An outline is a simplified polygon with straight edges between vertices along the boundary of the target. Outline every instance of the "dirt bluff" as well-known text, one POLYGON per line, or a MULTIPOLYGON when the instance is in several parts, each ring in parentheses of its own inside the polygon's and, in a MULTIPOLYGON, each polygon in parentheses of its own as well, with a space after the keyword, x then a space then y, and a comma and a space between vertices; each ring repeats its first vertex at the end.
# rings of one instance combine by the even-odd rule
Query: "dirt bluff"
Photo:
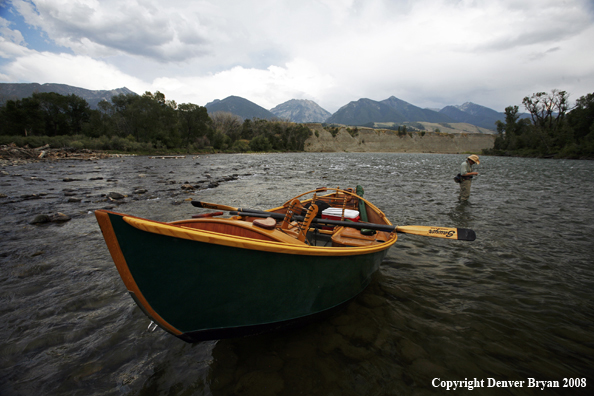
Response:
POLYGON ((490 134, 424 132, 416 131, 401 133, 391 130, 383 130, 358 127, 355 132, 355 127, 350 127, 351 133, 344 127, 340 127, 334 136, 319 124, 308 124, 315 133, 305 141, 305 151, 312 152, 337 152, 341 151, 352 152, 405 152, 428 153, 451 153, 449 154, 472 152, 480 153, 484 149, 488 149, 493 147, 496 135, 490 134))

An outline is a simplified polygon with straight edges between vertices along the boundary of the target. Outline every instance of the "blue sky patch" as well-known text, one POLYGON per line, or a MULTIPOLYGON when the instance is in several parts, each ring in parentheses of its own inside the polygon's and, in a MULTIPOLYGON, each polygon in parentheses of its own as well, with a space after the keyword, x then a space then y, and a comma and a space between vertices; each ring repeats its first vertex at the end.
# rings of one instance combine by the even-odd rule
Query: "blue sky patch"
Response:
POLYGON ((0 5, 0 16, 10 22, 9 27, 12 30, 18 30, 22 35, 26 43, 26 47, 40 52, 65 53, 74 54, 69 48, 58 45, 50 39, 45 32, 38 28, 32 26, 26 23, 22 15, 13 7, 11 2, 0 5))

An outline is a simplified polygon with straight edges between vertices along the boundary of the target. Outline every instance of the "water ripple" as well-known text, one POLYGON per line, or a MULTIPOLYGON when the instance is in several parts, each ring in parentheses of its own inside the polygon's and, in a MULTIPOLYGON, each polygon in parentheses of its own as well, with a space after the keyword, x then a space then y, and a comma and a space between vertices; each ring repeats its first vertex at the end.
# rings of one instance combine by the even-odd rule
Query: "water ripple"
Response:
MULTIPOLYGON (((427 154, 353 153, 299 153, 293 154, 211 155, 172 161, 151 160, 144 157, 82 162, 40 163, 6 168, 0 179, 2 191, 0 237, 0 395, 113 395, 130 394, 211 395, 254 394, 287 395, 436 394, 444 391, 431 385, 432 379, 457 380, 468 378, 507 380, 586 378, 591 388, 594 363, 594 162, 578 161, 483 157, 468 205, 457 203, 457 186, 452 179, 464 156, 427 154), (395 225, 440 225, 475 229, 478 240, 468 243, 401 234, 369 287, 339 314, 296 331, 188 345, 160 331, 147 331, 149 321, 131 301, 111 260, 91 211, 110 204, 104 196, 113 190, 130 196, 114 210, 163 221, 188 217, 197 210, 183 203, 187 197, 241 207, 264 209, 276 205, 301 192, 321 186, 365 186, 365 196, 383 210, 395 225), (180 184, 238 174, 237 179, 194 193, 182 192, 180 184), (29 225, 36 214, 64 212, 73 218, 65 224, 29 225), (67 192, 82 199, 78 202, 68 202, 67 192), (140 187, 148 191, 142 196, 132 193, 140 187)), ((573 388, 571 394, 589 394, 585 388, 573 388)), ((565 394, 561 388, 549 390, 547 394, 565 394)), ((525 387, 514 394, 531 394, 525 387)))

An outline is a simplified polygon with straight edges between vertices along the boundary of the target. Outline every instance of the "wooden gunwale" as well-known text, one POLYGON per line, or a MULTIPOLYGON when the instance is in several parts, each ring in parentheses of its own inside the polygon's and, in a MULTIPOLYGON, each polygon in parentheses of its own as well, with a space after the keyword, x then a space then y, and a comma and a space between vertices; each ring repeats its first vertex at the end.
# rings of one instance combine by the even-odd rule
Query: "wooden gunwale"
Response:
POLYGON ((174 335, 179 336, 184 333, 173 326, 161 317, 152 307, 148 302, 140 290, 133 277, 123 254, 114 231, 109 215, 109 211, 103 210, 96 210, 95 214, 110 253, 122 280, 128 291, 133 293, 146 312, 148 316, 156 322, 163 328, 174 335))
POLYGON ((250 238, 239 236, 232 236, 215 232, 201 230, 165 223, 158 222, 124 215, 123 220, 130 225, 143 231, 167 236, 201 242, 246 249, 278 253, 303 255, 314 256, 349 256, 372 253, 384 250, 396 242, 396 234, 392 233, 390 239, 384 243, 366 247, 352 247, 344 248, 311 246, 301 243, 297 245, 286 242, 269 241, 257 240, 250 238))

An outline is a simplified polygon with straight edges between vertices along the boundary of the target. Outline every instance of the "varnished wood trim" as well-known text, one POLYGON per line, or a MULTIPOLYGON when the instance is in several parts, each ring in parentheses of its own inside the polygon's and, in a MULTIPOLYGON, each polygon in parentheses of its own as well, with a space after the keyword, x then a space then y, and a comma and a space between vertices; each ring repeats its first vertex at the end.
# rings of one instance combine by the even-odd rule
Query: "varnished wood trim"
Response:
MULTIPOLYGON (((385 243, 367 247, 353 247, 345 248, 319 247, 309 246, 291 238, 291 245, 287 242, 265 241, 238 236, 232 236, 209 231, 200 230, 171 224, 157 222, 131 216, 124 216, 124 221, 136 228, 144 231, 172 237, 245 249, 271 252, 278 253, 320 256, 349 256, 373 253, 385 250, 396 242, 396 234, 392 233, 391 238, 385 243)), ((269 231, 272 232, 281 232, 279 231, 269 231)))
MULTIPOLYGON (((242 237, 250 239, 256 239, 266 241, 273 241, 298 245, 304 244, 294 238, 288 238, 285 234, 274 229, 268 230, 253 225, 252 221, 242 221, 238 219, 222 219, 209 219, 183 220, 166 223, 159 223, 199 230, 204 232, 213 233, 216 235, 224 235, 242 237)), ((262 218, 253 218, 257 220, 262 218)))
POLYGON ((156 321, 159 325, 175 335, 180 335, 184 333, 171 325, 161 317, 158 313, 154 311, 141 292, 136 283, 129 269, 120 247, 111 223, 108 212, 99 210, 95 214, 110 253, 118 271, 127 289, 135 294, 137 300, 152 319, 156 321))

